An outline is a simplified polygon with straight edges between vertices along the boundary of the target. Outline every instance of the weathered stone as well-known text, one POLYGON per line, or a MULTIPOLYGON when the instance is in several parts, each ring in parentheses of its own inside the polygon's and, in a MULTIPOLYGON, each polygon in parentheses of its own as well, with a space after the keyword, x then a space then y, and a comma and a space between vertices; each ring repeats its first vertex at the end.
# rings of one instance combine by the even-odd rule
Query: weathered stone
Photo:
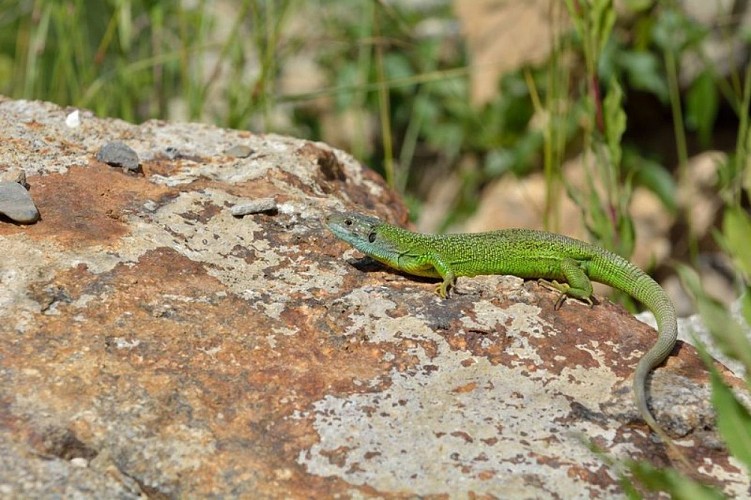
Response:
POLYGON ((39 220, 40 214, 31 197, 28 191, 23 185, 16 182, 12 182, 0 181, 0 214, 4 215, 16 222, 24 224, 30 224, 39 220))
POLYGON ((65 121, 66 126, 73 128, 79 127, 81 123, 80 110, 74 110, 66 116, 65 121))
POLYGON ((239 158, 246 158, 250 156, 253 152, 252 148, 245 145, 235 145, 231 147, 226 151, 227 155, 239 158))
MULTIPOLYGON (((471 496, 524 497, 623 497, 618 476, 580 441, 583 435, 611 454, 667 464, 665 447, 653 441, 635 409, 629 382, 638 358, 655 341, 655 332, 606 300, 591 309, 572 301, 554 311, 556 295, 533 282, 499 276, 460 280, 454 298, 443 301, 433 293, 434 284, 350 260, 354 253, 321 226, 320 216, 330 209, 362 208, 403 223, 407 218, 403 204, 378 178, 341 152, 292 138, 220 129, 206 125, 148 122, 138 126, 88 116, 76 130, 63 125, 64 111, 46 103, 0 100, 0 165, 11 154, 33 167, 28 172, 44 220, 30 227, 0 224, 0 497, 74 496, 82 491, 89 497, 341 497, 471 496), (101 136, 124 137, 143 154, 143 176, 125 176, 93 160, 101 136), (236 218, 226 209, 247 199, 276 198, 279 210, 274 216, 236 218), (258 154, 228 161, 225 151, 234 143, 246 143, 258 154), (184 153, 174 160, 164 158, 164 143, 184 153)), ((683 343, 651 379, 651 402, 658 419, 671 432, 679 432, 686 454, 730 495, 744 496, 750 483, 716 444, 705 371, 694 350, 683 343)))
POLYGON ((140 163, 137 153, 129 146, 123 142, 113 141, 105 144, 99 151, 96 156, 97 160, 112 166, 122 167, 126 171, 137 171, 139 167, 140 163))
POLYGON ((277 205, 274 198, 262 198, 260 199, 247 201, 233 206, 231 212, 233 216, 240 217, 251 214, 267 212, 273 212, 277 210, 277 205))

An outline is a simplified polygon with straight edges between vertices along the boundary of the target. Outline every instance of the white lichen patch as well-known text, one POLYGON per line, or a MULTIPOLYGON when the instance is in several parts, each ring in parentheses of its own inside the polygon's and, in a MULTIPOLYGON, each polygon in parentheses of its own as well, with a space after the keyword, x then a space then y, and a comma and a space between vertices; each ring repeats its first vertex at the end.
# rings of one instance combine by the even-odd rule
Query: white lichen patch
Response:
MULTIPOLYGON (((591 391, 608 394, 602 387, 584 387, 579 381, 583 376, 579 367, 559 376, 542 369, 529 374, 522 367, 493 365, 485 358, 475 357, 473 363, 466 363, 469 354, 452 348, 421 319, 416 317, 391 318, 386 313, 396 305, 382 298, 356 291, 350 296, 362 321, 352 316, 353 328, 366 328, 371 342, 396 342, 404 338, 432 342, 437 348, 429 355, 418 343, 411 353, 419 359, 418 365, 406 371, 392 370, 390 384, 369 384, 375 392, 345 396, 328 396, 317 402, 305 417, 311 418, 320 441, 299 454, 298 461, 312 474, 338 477, 355 485, 367 485, 383 492, 410 491, 418 495, 445 494, 464 495, 470 492, 503 496, 537 496, 545 487, 564 497, 575 497, 593 486, 585 481, 574 469, 585 463, 594 472, 603 466, 578 437, 600 432, 593 424, 572 419, 570 401, 591 397, 591 391), (571 458, 553 466, 560 457, 571 458)), ((509 315, 520 312, 520 305, 491 312, 493 306, 484 306, 485 329, 502 322, 511 337, 524 337, 532 319, 507 322, 509 315)), ((600 384, 612 383, 613 375, 604 368, 586 370, 586 378, 600 384)), ((613 494, 614 484, 602 486, 601 494, 613 494)))
POLYGON ((506 308, 501 308, 488 301, 479 301, 474 306, 474 319, 464 315, 461 321, 467 330, 476 329, 501 329, 511 333, 516 332, 523 332, 523 335, 508 335, 508 344, 504 350, 519 359, 519 365, 531 362, 537 365, 542 365, 544 361, 537 354, 530 344, 530 339, 541 339, 555 336, 557 332, 547 323, 540 318, 540 308, 524 303, 515 303, 506 308))
MULTIPOLYGON (((239 199, 222 191, 207 189, 200 192, 182 193, 169 203, 154 212, 152 221, 142 223, 136 219, 132 222, 137 229, 130 238, 137 239, 122 249, 137 248, 144 250, 161 247, 167 247, 192 260, 206 264, 207 272, 219 280, 232 292, 249 300, 255 300, 262 294, 286 298, 295 293, 310 295, 310 290, 316 287, 327 289, 331 288, 331 282, 312 265, 301 272, 300 264, 299 247, 279 245, 273 247, 264 236, 265 229, 251 217, 239 219, 232 216, 229 210, 222 210, 213 216, 209 222, 197 223, 191 217, 199 214, 209 205, 220 207, 232 206, 239 199)), ((137 259, 136 255, 122 255, 125 260, 137 259)))

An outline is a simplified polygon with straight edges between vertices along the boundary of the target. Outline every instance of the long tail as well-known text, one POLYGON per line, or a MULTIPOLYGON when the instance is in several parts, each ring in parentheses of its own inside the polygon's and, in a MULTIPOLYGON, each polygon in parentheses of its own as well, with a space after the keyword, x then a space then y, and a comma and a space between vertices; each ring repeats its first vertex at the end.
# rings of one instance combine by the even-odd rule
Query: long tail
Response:
POLYGON ((675 345, 677 338, 677 322, 674 306, 665 292, 652 278, 630 262, 610 252, 602 251, 603 255, 596 259, 595 268, 591 270, 598 275, 594 279, 625 292, 649 308, 654 315, 658 325, 658 337, 656 342, 643 356, 637 364, 633 381, 633 389, 637 408, 642 417, 649 426, 679 459, 687 467, 691 467, 684 454, 656 421, 648 406, 647 385, 649 374, 669 356, 675 345))
POLYGON ((669 356, 675 345, 677 338, 677 322, 673 304, 662 290, 658 288, 659 292, 656 297, 652 294, 652 300, 643 302, 649 306, 655 316, 658 326, 658 338, 656 342, 643 356, 638 363, 634 374, 633 385, 634 396, 638 411, 649 426, 678 458, 686 467, 691 468, 689 461, 684 454, 656 421, 648 406, 646 390, 649 374, 669 356))

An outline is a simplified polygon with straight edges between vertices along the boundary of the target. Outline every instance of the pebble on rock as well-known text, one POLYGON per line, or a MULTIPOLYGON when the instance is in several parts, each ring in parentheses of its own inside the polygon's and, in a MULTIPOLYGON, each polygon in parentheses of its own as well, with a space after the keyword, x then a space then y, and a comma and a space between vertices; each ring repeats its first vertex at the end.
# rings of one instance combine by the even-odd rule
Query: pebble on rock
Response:
POLYGON ((276 201, 272 198, 259 198, 261 199, 254 200, 244 203, 234 205, 231 209, 232 216, 239 217, 251 214, 276 212, 277 208, 276 201))
POLYGON ((112 166, 122 167, 126 171, 134 172, 139 170, 139 159, 137 154, 134 150, 124 143, 119 141, 113 141, 106 144, 100 149, 96 156, 97 160, 112 166))
POLYGON ((253 149, 245 145, 235 145, 224 152, 228 155, 239 158, 244 158, 248 157, 253 153, 253 149))
POLYGON ((0 213, 17 223, 30 224, 36 222, 40 217, 39 212, 26 188, 18 182, 1 181, 0 184, 0 213))
POLYGON ((74 128, 79 127, 81 123, 79 110, 75 110, 66 116, 65 123, 69 128, 74 128))
POLYGON ((173 146, 167 146, 169 147, 165 148, 164 152, 168 159, 172 160, 176 159, 181 156, 181 154, 178 148, 173 146))

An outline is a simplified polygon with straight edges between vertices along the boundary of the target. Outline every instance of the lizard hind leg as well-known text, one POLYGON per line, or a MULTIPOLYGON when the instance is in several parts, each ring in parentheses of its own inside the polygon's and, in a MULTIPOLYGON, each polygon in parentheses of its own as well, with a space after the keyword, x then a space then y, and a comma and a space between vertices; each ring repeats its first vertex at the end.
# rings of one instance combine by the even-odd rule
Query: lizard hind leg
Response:
POLYGON ((549 281, 542 279, 538 282, 561 293, 555 305, 555 309, 559 309, 567 297, 571 297, 586 303, 591 307, 593 304, 592 297, 593 289, 591 281, 579 262, 570 258, 565 258, 561 260, 560 267, 561 273, 567 282, 561 283, 555 280, 549 281))

